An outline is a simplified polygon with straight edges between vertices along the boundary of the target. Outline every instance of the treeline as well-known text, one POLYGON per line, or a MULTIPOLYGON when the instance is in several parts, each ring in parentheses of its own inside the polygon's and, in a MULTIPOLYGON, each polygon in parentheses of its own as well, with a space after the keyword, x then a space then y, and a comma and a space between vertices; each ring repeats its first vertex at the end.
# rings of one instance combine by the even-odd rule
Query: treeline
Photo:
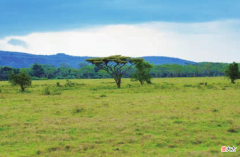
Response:
MULTIPOLYGON (((79 63, 79 69, 71 68, 69 65, 65 63, 60 64, 59 69, 51 65, 43 65, 35 63, 29 68, 22 68, 22 69, 7 67, 0 67, 0 80, 8 80, 11 73, 17 74, 23 71, 30 75, 31 79, 35 80, 44 79, 77 79, 84 78, 82 79, 103 78, 111 78, 111 76, 105 71, 93 65, 90 65, 86 63, 79 63)), ((228 67, 229 64, 225 63, 216 63, 202 62, 204 63, 188 64, 182 65, 176 64, 172 64, 154 65, 150 72, 151 77, 205 77, 224 76, 224 73, 228 67)), ((135 66, 125 73, 124 78, 130 78, 132 74, 136 71, 135 66)), ((124 68, 128 68, 127 66, 124 68)), ((240 64, 237 65, 240 66, 240 64)))

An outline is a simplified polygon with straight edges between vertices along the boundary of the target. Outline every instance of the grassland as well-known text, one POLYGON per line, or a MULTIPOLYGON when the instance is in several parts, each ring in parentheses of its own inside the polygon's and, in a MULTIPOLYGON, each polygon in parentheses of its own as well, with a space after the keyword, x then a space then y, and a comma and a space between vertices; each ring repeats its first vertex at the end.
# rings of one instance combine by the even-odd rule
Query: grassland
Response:
POLYGON ((171 156, 175 157, 180 156, 240 156, 240 81, 233 85, 229 80, 220 77, 218 78, 175 78, 153 79, 153 84, 141 86, 139 82, 132 82, 128 79, 123 79, 122 88, 118 89, 112 79, 84 80, 71 80, 72 83, 65 87, 66 80, 33 81, 32 86, 24 93, 19 92, 19 87, 13 87, 7 82, 0 82, 0 157, 17 156, 37 156, 70 157, 87 156, 91 157, 102 156, 171 156), (221 146, 233 146, 238 147, 236 153, 221 153, 221 146), (48 86, 49 95, 44 95, 48 86), (55 86, 58 81, 61 86, 59 87, 55 86), (207 86, 199 84, 207 82, 207 86))

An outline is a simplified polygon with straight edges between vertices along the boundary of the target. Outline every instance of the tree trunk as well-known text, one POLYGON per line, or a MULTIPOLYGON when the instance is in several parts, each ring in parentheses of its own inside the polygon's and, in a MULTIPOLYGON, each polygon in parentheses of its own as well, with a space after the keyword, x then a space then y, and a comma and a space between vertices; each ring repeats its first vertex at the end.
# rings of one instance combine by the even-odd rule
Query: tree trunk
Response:
POLYGON ((118 88, 122 87, 121 86, 121 78, 114 81, 116 82, 118 88))
POLYGON ((231 79, 231 83, 235 84, 233 83, 235 83, 234 79, 231 79))
POLYGON ((117 85, 118 89, 119 87, 120 89, 121 83, 118 82, 117 85))
POLYGON ((21 86, 21 91, 24 92, 24 88, 25 87, 21 86))

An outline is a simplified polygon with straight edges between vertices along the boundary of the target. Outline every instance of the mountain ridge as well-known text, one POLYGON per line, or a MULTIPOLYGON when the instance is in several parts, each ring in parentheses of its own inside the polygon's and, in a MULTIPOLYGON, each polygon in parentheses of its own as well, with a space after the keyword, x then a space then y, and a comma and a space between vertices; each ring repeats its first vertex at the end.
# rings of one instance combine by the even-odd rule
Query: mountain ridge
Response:
MULTIPOLYGON (((74 68, 78 68, 78 64, 81 62, 85 62, 86 59, 91 58, 93 57, 91 56, 73 56, 66 54, 62 53, 58 53, 54 55, 38 55, 21 52, 1 51, 0 49, 0 66, 8 66, 16 68, 27 68, 31 65, 35 63, 42 64, 49 64, 54 66, 58 68, 61 63, 67 63, 70 67, 74 68)), ((154 64, 154 65, 169 64, 179 64, 183 65, 187 63, 192 64, 197 63, 195 62, 186 60, 172 57, 158 56, 144 56, 138 58, 144 58, 146 62, 147 61, 154 64)))

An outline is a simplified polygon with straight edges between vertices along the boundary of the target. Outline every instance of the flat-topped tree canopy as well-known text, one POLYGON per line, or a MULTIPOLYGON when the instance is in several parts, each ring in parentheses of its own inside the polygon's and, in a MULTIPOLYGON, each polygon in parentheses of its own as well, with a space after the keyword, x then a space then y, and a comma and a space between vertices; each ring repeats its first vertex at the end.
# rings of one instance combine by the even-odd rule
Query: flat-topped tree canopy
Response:
POLYGON ((136 62, 143 61, 143 59, 137 58, 133 58, 119 55, 116 55, 107 57, 102 57, 87 59, 86 61, 90 62, 91 63, 96 65, 97 64, 105 63, 114 62, 117 64, 123 64, 132 63, 136 62))
POLYGON ((135 63, 145 61, 142 59, 138 58, 134 58, 118 55, 113 55, 115 56, 103 57, 87 59, 86 61, 91 63, 104 70, 110 74, 114 79, 117 84, 118 88, 120 88, 121 80, 122 76, 126 73, 126 71, 130 69, 135 63), (127 70, 122 70, 125 65, 130 67, 125 69, 127 70))

